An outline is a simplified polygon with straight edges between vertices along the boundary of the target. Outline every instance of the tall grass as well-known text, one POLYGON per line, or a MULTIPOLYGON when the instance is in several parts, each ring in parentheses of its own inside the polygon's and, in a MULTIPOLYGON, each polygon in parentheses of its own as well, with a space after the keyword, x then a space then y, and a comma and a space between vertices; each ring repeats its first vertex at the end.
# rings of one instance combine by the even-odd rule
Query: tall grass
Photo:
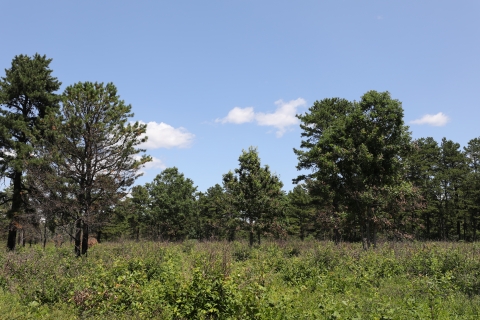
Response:
POLYGON ((382 243, 375 250, 363 251, 360 244, 343 243, 336 245, 330 242, 268 242, 253 248, 242 242, 205 242, 188 241, 181 243, 139 242, 105 243, 93 247, 86 258, 75 258, 70 248, 26 248, 14 253, 0 254, 0 319, 73 319, 77 318, 130 319, 405 319, 480 319, 480 244, 424 242, 412 243, 382 243))

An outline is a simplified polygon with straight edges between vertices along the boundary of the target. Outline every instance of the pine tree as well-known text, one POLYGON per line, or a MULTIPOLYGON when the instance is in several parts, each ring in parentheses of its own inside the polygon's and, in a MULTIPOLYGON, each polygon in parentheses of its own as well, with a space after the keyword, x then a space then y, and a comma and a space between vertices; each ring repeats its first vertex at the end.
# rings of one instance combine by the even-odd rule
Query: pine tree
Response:
POLYGON ((12 195, 7 201, 12 203, 10 209, 7 213, 10 222, 7 244, 8 250, 14 250, 15 246, 18 227, 21 227, 21 219, 22 213, 29 209, 27 205, 27 194, 28 188, 24 182, 25 166, 27 162, 42 160, 36 156, 36 146, 48 133, 49 127, 45 125, 44 119, 55 115, 58 109, 59 97, 55 93, 59 88, 61 84, 57 79, 51 75, 52 71, 49 66, 52 60, 38 54, 31 57, 24 55, 15 56, 10 69, 5 69, 6 75, 0 79, 0 174, 10 179, 13 189, 12 195))
POLYGON ((472 241, 476 241, 477 235, 478 221, 480 218, 480 138, 470 139, 467 147, 464 147, 464 151, 469 169, 463 189, 466 200, 466 208, 464 218, 464 234, 467 234, 467 221, 469 221, 468 226, 471 231, 470 238, 472 241))
POLYGON ((352 221, 356 221, 360 228, 365 249, 376 242, 376 230, 380 225, 382 208, 387 206, 388 193, 403 177, 403 160, 411 150, 410 136, 403 121, 403 110, 400 101, 391 98, 388 92, 369 91, 361 97, 360 102, 350 102, 344 99, 334 98, 315 102, 307 114, 297 116, 301 120, 302 136, 301 149, 293 149, 299 160, 297 168, 311 170, 311 174, 299 176, 295 181, 309 180, 313 187, 312 191, 314 196, 322 197, 328 202, 335 212, 340 213, 347 207, 352 221))
POLYGON ((57 121, 54 141, 45 141, 42 150, 42 158, 48 159, 48 165, 29 166, 31 180, 35 192, 34 196, 45 211, 53 210, 53 213, 69 223, 73 223, 76 230, 74 237, 76 255, 86 254, 88 249, 88 239, 91 228, 100 217, 127 195, 128 189, 141 174, 139 170, 145 163, 152 160, 147 156, 138 156, 144 150, 137 147, 145 141, 146 125, 128 122, 132 115, 130 105, 126 105, 118 96, 116 87, 112 84, 84 82, 67 87, 64 91, 61 112, 61 121, 57 121), (60 207, 54 208, 53 203, 58 203, 60 207), (57 199, 61 201, 51 201, 57 199))
POLYGON ((192 180, 186 177, 175 167, 166 169, 156 176, 153 182, 145 184, 150 196, 150 203, 149 207, 150 217, 150 224, 154 231, 153 233, 156 239, 161 239, 177 241, 185 239, 189 234, 192 238, 198 236, 195 234, 197 221, 196 220, 196 188, 192 180))
POLYGON ((283 185, 277 175, 271 173, 268 166, 261 167, 260 159, 256 148, 250 147, 247 152, 244 149, 239 158, 239 168, 235 169, 235 176, 231 173, 224 176, 224 182, 227 178, 229 188, 235 196, 234 201, 236 209, 247 228, 249 235, 249 243, 251 247, 254 242, 254 236, 257 235, 258 244, 260 241, 262 231, 268 231, 282 213, 284 207, 282 200, 284 194, 281 189, 283 185))

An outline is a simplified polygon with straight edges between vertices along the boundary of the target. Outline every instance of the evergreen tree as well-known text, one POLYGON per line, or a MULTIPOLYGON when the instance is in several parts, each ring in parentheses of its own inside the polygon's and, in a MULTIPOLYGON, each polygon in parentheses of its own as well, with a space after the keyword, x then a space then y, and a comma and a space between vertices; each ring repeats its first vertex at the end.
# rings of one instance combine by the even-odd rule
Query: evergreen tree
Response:
POLYGON ((422 198, 422 206, 418 210, 412 211, 411 224, 411 228, 412 234, 419 231, 421 226, 423 230, 423 236, 428 239, 432 237, 433 225, 433 219, 438 216, 439 208, 438 197, 440 186, 438 179, 434 179, 439 169, 440 153, 440 148, 435 140, 431 137, 417 139, 413 144, 414 146, 412 154, 408 157, 408 179, 418 188, 422 198), (417 222, 415 214, 418 214, 420 219, 423 221, 423 225, 419 226, 417 222))
POLYGON ((29 166, 30 176, 35 192, 34 197, 44 204, 43 210, 51 210, 55 202, 61 205, 54 213, 62 215, 64 221, 73 222, 76 228, 75 239, 75 251, 77 255, 87 253, 90 228, 97 222, 102 221, 101 216, 106 214, 121 199, 127 195, 128 189, 141 174, 137 171, 152 158, 145 156, 139 158, 138 153, 145 151, 137 147, 147 139, 142 137, 146 131, 146 126, 138 123, 131 124, 128 119, 133 117, 130 105, 126 105, 119 97, 115 86, 111 84, 84 82, 67 87, 64 92, 61 113, 62 119, 56 123, 56 134, 53 143, 46 142, 42 150, 42 157, 48 160, 48 165, 29 166))
POLYGON ((462 192, 462 188, 468 168, 466 164, 466 159, 460 148, 459 144, 445 138, 443 138, 440 147, 440 155, 438 169, 435 178, 438 182, 440 187, 437 192, 437 196, 439 207, 439 214, 437 222, 439 233, 439 237, 443 240, 451 239, 455 232, 460 239, 461 235, 461 210, 464 208, 462 192))
POLYGON ((277 224, 279 216, 283 215, 283 191, 280 189, 284 186, 278 177, 271 173, 268 166, 261 167, 260 159, 256 148, 250 147, 247 151, 243 150, 239 158, 239 168, 235 169, 235 175, 231 173, 224 176, 224 182, 235 196, 234 200, 235 206, 240 218, 246 226, 249 236, 249 243, 251 247, 254 242, 254 236, 257 235, 258 244, 260 243, 261 233, 271 231, 272 225, 277 224))
POLYGON ((220 185, 216 184, 215 186, 211 187, 204 193, 199 193, 198 204, 201 229, 201 234, 200 238, 207 239, 224 239, 228 238, 230 224, 233 222, 230 219, 230 208, 227 199, 228 196, 220 185))
POLYGON ((311 174, 299 176, 295 181, 310 180, 312 184, 315 195, 324 198, 335 213, 348 212, 351 220, 356 221, 360 228, 365 249, 376 242, 376 231, 382 221, 382 208, 388 206, 387 200, 392 187, 398 185, 403 178, 404 161, 411 149, 410 136, 403 122, 403 110, 399 101, 392 99, 388 92, 369 91, 357 102, 352 102, 342 99, 327 99, 315 102, 307 114, 297 116, 301 120, 302 138, 301 149, 293 149, 299 160, 297 168, 311 170, 311 174))
POLYGON ((12 195, 8 200, 11 204, 10 210, 6 213, 10 222, 7 246, 9 250, 14 250, 16 241, 17 229, 22 223, 21 219, 22 213, 29 209, 27 205, 27 199, 28 188, 24 182, 25 166, 27 162, 42 160, 36 154, 36 146, 51 128, 45 125, 44 119, 55 115, 58 109, 59 98, 55 93, 59 88, 61 84, 57 79, 51 75, 52 71, 49 66, 52 60, 38 54, 31 57, 24 55, 15 56, 10 69, 5 70, 6 75, 0 81, 0 175, 9 178, 13 187, 12 195))
POLYGON ((315 223, 315 209, 313 205, 313 201, 309 193, 305 184, 299 184, 294 187, 294 189, 287 194, 288 204, 289 204, 286 215, 288 220, 289 230, 290 233, 299 235, 300 239, 303 241, 309 232, 313 231, 315 223))
POLYGON ((106 224, 98 230, 106 235, 105 236, 112 238, 125 237, 139 241, 141 236, 147 237, 151 236, 146 233, 148 230, 148 223, 150 199, 147 189, 144 186, 139 185, 132 187, 130 197, 127 197, 118 203, 110 212, 106 224))
POLYGON ((197 231, 198 219, 197 221, 196 192, 196 187, 191 179, 185 178, 184 174, 179 172, 177 167, 166 169, 156 176, 153 182, 145 184, 150 197, 150 203, 149 210, 150 214, 149 221, 150 225, 153 229, 152 233, 156 239, 161 239, 175 241, 182 240, 189 236, 194 238, 198 237, 197 231))
POLYGON ((470 140, 464 150, 469 170, 467 176, 466 176, 464 185, 462 189, 466 200, 466 209, 464 213, 464 235, 467 236, 467 225, 471 232, 469 236, 472 241, 476 241, 477 236, 478 222, 480 218, 480 138, 476 138, 470 140))

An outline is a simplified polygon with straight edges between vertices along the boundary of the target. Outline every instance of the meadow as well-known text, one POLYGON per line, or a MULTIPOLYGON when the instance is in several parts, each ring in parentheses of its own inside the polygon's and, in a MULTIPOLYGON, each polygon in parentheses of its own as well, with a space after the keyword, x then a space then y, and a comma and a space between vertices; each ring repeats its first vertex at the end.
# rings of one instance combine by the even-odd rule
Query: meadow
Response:
POLYGON ((181 243, 131 242, 102 243, 90 249, 87 257, 75 258, 70 245, 59 248, 49 245, 45 250, 38 246, 26 247, 14 252, 5 252, 0 255, 0 318, 5 319, 480 319, 480 243, 407 242, 381 242, 376 249, 362 250, 361 244, 311 241, 266 242, 251 249, 246 242, 206 242, 186 241, 181 243))

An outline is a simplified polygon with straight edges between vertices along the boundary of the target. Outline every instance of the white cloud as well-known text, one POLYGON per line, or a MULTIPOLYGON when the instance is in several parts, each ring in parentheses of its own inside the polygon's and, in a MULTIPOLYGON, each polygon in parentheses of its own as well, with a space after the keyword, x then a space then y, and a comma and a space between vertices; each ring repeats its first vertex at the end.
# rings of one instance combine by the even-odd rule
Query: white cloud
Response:
POLYGON ((234 107, 228 114, 227 116, 221 119, 216 118, 215 122, 228 123, 240 124, 253 121, 255 116, 253 107, 248 107, 244 108, 234 107))
POLYGON ((296 118, 297 108, 306 104, 305 100, 301 98, 287 102, 279 100, 274 103, 278 106, 275 112, 271 113, 257 113, 255 117, 258 125, 264 126, 272 126, 278 129, 276 132, 277 137, 281 137, 286 131, 288 127, 299 124, 298 118, 296 118))
POLYGON ((160 159, 156 158, 157 157, 152 157, 152 161, 151 162, 147 162, 143 167, 144 170, 156 169, 160 169, 163 170, 167 168, 166 164, 160 159))
MULTIPOLYGON (((147 130, 146 134, 148 138, 147 142, 141 145, 141 147, 147 149, 170 148, 175 147, 182 148, 186 148, 190 146, 194 139, 195 135, 191 133, 186 129, 182 127, 176 128, 172 127, 172 126, 162 122, 158 123, 152 121, 147 123, 147 130)), ((140 123, 145 124, 144 122, 140 121, 140 123)))
POLYGON ((281 100, 276 101, 277 109, 272 113, 263 113, 261 112, 255 113, 253 107, 240 108, 236 107, 231 110, 225 118, 216 119, 215 122, 240 124, 248 122, 256 121, 257 125, 264 126, 271 126, 277 129, 276 133, 277 137, 281 137, 286 132, 288 128, 299 123, 299 120, 296 118, 297 108, 306 104, 305 100, 299 97, 298 99, 285 102, 281 100))
POLYGON ((412 121, 409 123, 421 125, 425 124, 433 126, 443 126, 450 120, 448 116, 441 112, 438 113, 434 115, 427 114, 420 118, 412 121))
MULTIPOLYGON (((139 173, 140 173, 144 174, 146 170, 157 169, 163 170, 167 167, 166 165, 162 160, 152 156, 152 161, 148 162, 143 165, 139 171, 139 173)), ((135 158, 136 160, 140 160, 141 156, 140 155, 136 155, 135 158)))

